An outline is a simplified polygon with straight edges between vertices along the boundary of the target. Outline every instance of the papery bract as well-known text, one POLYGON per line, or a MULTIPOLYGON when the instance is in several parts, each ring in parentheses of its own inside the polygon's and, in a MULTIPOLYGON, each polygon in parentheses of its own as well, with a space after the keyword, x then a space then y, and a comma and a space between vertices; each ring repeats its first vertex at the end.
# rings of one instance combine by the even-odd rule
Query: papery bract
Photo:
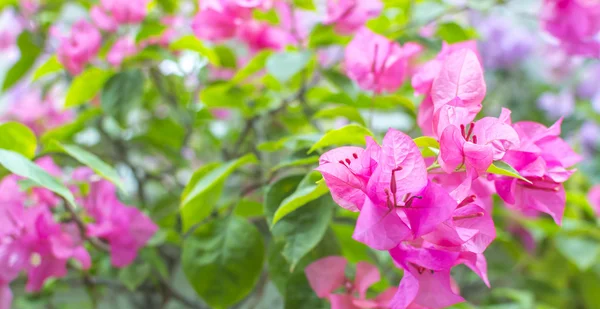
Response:
POLYGON ((133 23, 131 24, 139 23, 144 20, 147 13, 147 7, 150 0, 101 0, 100 2, 103 8, 110 13, 110 14, 118 23, 122 24, 133 23))
POLYGON ((596 215, 596 216, 600 217, 600 185, 594 185, 589 191, 587 196, 588 200, 592 207, 596 215))
POLYGON ((123 60, 129 56, 134 55, 137 51, 136 45, 134 40, 127 37, 119 38, 111 48, 106 57, 108 61, 112 66, 117 67, 121 64, 123 60))
POLYGON ((420 52, 420 48, 414 43, 407 43, 403 48, 398 43, 393 42, 382 36, 374 33, 366 28, 361 28, 346 48, 344 62, 346 71, 349 77, 357 82, 362 89, 375 91, 377 93, 385 91, 392 92, 398 89, 405 79, 407 75, 409 67, 409 60, 415 56, 420 52))
POLYGON ((110 14, 106 12, 101 6, 94 6, 90 11, 90 16, 94 24, 100 29, 109 32, 115 32, 118 28, 118 24, 110 14))
POLYGON ((71 74, 78 75, 83 69, 86 64, 96 57, 101 45, 101 34, 94 26, 85 20, 80 20, 72 26, 70 36, 62 38, 57 52, 58 58, 61 62, 71 74))
POLYGON ((366 22, 366 21, 379 15, 384 6, 380 0, 327 0, 327 16, 325 22, 327 24, 334 24, 336 31, 342 34, 351 34, 361 28, 366 22))

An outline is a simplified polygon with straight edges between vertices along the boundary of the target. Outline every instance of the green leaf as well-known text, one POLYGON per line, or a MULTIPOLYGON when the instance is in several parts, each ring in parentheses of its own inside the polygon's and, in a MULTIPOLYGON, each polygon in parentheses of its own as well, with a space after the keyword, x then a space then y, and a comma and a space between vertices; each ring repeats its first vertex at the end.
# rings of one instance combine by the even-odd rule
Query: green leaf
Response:
POLYGON ((97 68, 91 68, 76 77, 75 77, 67 93, 65 101, 65 107, 69 108, 78 106, 94 98, 96 95, 102 88, 105 82, 109 79, 113 72, 97 68))
POLYGON ((362 126, 354 124, 350 124, 340 128, 329 131, 318 141, 309 149, 308 153, 311 153, 316 150, 331 146, 338 145, 346 145, 350 144, 359 145, 365 145, 365 136, 373 136, 373 134, 366 128, 362 126))
POLYGON ((203 168, 198 171, 200 175, 194 175, 186 187, 182 195, 181 210, 182 214, 183 226, 184 231, 189 229, 195 224, 201 221, 209 215, 214 205, 205 205, 205 198, 209 196, 213 198, 220 196, 225 180, 225 179, 237 169, 244 165, 258 162, 256 157, 252 153, 224 164, 212 165, 210 169, 203 168))
POLYGON ((272 168, 271 168, 270 172, 272 173, 282 168, 291 167, 301 166, 306 165, 311 165, 315 164, 319 162, 319 157, 317 156, 312 156, 304 158, 303 158, 281 162, 272 168))
POLYGON ((476 33, 472 30, 467 30, 462 27, 458 24, 454 22, 448 22, 438 25, 436 35, 446 42, 450 44, 456 43, 469 40, 476 37, 476 33))
POLYGON ((439 143, 435 138, 427 136, 422 136, 414 139, 415 144, 419 147, 422 154, 424 158, 437 156, 440 147, 439 143))
POLYGON ((30 159, 34 157, 37 146, 37 142, 35 134, 26 126, 17 122, 8 122, 0 125, 0 148, 10 150, 18 153, 30 159))
POLYGON ((334 106, 336 107, 325 108, 318 111, 313 117, 316 118, 331 118, 344 117, 351 121, 353 121, 363 126, 367 126, 363 118, 357 108, 349 106, 334 106))
POLYGON ((298 8, 306 10, 316 10, 316 7, 312 0, 293 0, 293 4, 298 8))
POLYGON ((352 238, 354 230, 354 226, 343 224, 333 224, 332 227, 340 243, 341 248, 343 256, 347 258, 349 262, 354 263, 361 261, 365 261, 376 262, 369 254, 370 248, 364 244, 357 241, 352 238))
POLYGON ((208 86, 200 92, 200 99, 208 108, 217 107, 225 107, 238 108, 243 111, 248 110, 247 101, 247 92, 240 88, 227 83, 221 83, 208 86))
POLYGON ((162 9, 168 13, 172 14, 177 12, 177 11, 179 7, 179 1, 177 0, 157 0, 157 2, 162 9))
POLYGON ((149 276, 151 273, 151 267, 148 263, 140 264, 133 263, 125 268, 121 269, 118 276, 120 281, 131 291, 135 291, 149 276))
POLYGON ((273 52, 269 50, 263 50, 257 54, 242 68, 235 74, 231 81, 233 83, 238 83, 244 80, 250 76, 256 73, 265 68, 266 60, 271 56, 273 52))
POLYGON ((215 221, 200 228, 183 243, 182 262, 183 271, 191 285, 197 293, 207 304, 216 309, 229 307, 240 301, 251 292, 262 271, 264 256, 264 242, 260 233, 253 225, 242 219, 235 216, 215 221))
POLYGON ((138 43, 143 40, 153 37, 160 36, 167 28, 167 26, 155 20, 146 20, 142 25, 137 35, 136 34, 135 42, 138 43))
POLYGON ((273 226, 280 220, 287 215, 306 205, 310 202, 326 194, 329 190, 325 183, 326 182, 317 182, 321 177, 320 172, 313 172, 308 174, 307 174, 298 188, 294 193, 283 200, 274 215, 272 224, 273 226))
POLYGON ((351 40, 351 36, 342 36, 336 33, 333 25, 317 24, 312 30, 309 36, 308 42, 309 48, 315 48, 328 46, 335 45, 345 45, 351 40))
POLYGON ((328 194, 308 203, 303 207, 292 213, 274 224, 272 230, 272 234, 276 241, 283 241, 285 244, 282 250, 282 254, 290 265, 290 271, 294 270, 300 260, 314 248, 322 239, 333 216, 335 204, 328 194))
POLYGON ((555 240, 556 246, 559 251, 571 262, 576 265, 579 270, 584 271, 597 263, 600 253, 600 245, 597 241, 583 237, 572 237, 558 236, 555 240))
POLYGON ((398 95, 384 95, 382 96, 376 96, 372 99, 374 107, 378 108, 387 109, 395 108, 400 107, 413 115, 416 115, 416 108, 414 103, 409 99, 405 97, 398 95))
POLYGON ((487 170, 487 172, 493 174, 506 176, 515 178, 523 180, 529 183, 531 183, 529 180, 522 176, 511 166, 507 163, 502 161, 495 161, 487 170))
POLYGON ((235 69, 237 66, 237 62, 235 52, 230 48, 224 45, 218 45, 214 47, 214 50, 219 59, 220 66, 226 68, 230 68, 235 69))
POLYGON ((32 67, 42 51, 41 46, 43 46, 43 42, 39 42, 36 44, 34 35, 31 32, 25 31, 18 36, 17 42, 20 52, 19 60, 9 69, 5 76, 2 88, 3 90, 7 90, 17 83, 32 67))
POLYGON ((97 174, 106 179, 110 181, 116 185, 125 193, 125 186, 123 182, 118 174, 115 169, 114 169, 95 155, 75 145, 62 144, 58 142, 55 142, 56 147, 57 147, 74 158, 81 163, 94 170, 97 174))
POLYGON ((265 193, 264 202, 264 212, 266 216, 268 223, 271 227, 273 219, 275 213, 283 200, 294 192, 297 188, 304 177, 303 175, 292 175, 280 179, 268 187, 265 193))
POLYGON ((117 73, 108 80, 104 86, 101 96, 101 105, 103 110, 108 114, 116 117, 120 119, 126 116, 126 112, 128 111, 141 102, 144 88, 144 76, 140 69, 134 69, 117 73))
POLYGON ((40 167, 20 154, 9 150, 0 149, 0 164, 6 168, 6 169, 15 174, 23 177, 32 181, 38 185, 47 189, 61 196, 66 200, 73 205, 75 205, 75 200, 70 190, 40 167))
POLYGON ((56 55, 55 55, 51 57, 34 72, 33 77, 33 81, 35 81, 46 75, 58 72, 63 70, 64 69, 62 64, 58 61, 58 59, 56 55))
POLYGON ((101 110, 98 108, 93 108, 84 111, 80 113, 75 120, 67 124, 49 130, 44 133, 40 139, 43 145, 49 145, 51 141, 56 140, 61 141, 65 141, 69 140, 78 132, 84 129, 89 121, 101 115, 101 110))
POLYGON ((266 68, 267 72, 275 77, 279 82, 284 83, 291 79, 295 75, 305 68, 311 57, 311 53, 307 52, 298 52, 291 51, 287 52, 282 52, 273 54, 266 60, 266 68))
POLYGON ((262 204, 258 202, 247 199, 242 199, 237 205, 234 210, 234 214, 240 217, 246 218, 253 217, 261 217, 264 213, 264 208, 262 204))
POLYGON ((218 66, 220 65, 220 61, 219 57, 215 51, 209 47, 205 46, 199 39, 192 35, 186 35, 175 41, 170 44, 170 50, 189 50, 197 52, 201 55, 207 58, 208 61, 212 64, 218 66))

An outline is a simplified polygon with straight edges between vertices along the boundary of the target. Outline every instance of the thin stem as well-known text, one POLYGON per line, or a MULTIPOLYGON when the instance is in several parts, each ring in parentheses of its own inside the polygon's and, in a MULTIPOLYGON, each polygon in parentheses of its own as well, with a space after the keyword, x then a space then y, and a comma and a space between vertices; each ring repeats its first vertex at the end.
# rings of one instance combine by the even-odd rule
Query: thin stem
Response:
POLYGON ((75 222, 78 227, 83 238, 89 242, 95 247, 101 251, 110 252, 110 249, 107 244, 103 243, 99 239, 87 236, 85 223, 83 221, 78 215, 75 210, 74 205, 71 205, 67 200, 63 198, 63 203, 66 209, 71 215, 72 218, 75 222))

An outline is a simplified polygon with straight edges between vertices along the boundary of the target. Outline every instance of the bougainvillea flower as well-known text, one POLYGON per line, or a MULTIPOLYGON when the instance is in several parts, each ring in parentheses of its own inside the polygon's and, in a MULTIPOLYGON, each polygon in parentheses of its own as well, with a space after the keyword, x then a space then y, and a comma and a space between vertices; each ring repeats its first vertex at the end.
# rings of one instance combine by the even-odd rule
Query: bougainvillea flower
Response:
POLYGON ((109 243, 111 252, 111 261, 114 266, 119 267, 124 267, 130 264, 136 257, 138 252, 154 234, 158 228, 147 216, 136 208, 123 205, 117 198, 115 186, 111 183, 105 180, 101 180, 91 184, 89 195, 84 199, 83 204, 86 209, 96 222, 87 225, 87 232, 89 236, 98 237, 104 239, 109 243))
POLYGON ((311 287, 320 298, 325 298, 330 301, 332 309, 388 308, 389 302, 397 290, 392 288, 385 291, 374 299, 366 299, 366 294, 369 287, 376 283, 381 279, 379 270, 374 266, 366 262, 357 262, 354 280, 352 281, 345 276, 345 269, 347 262, 345 258, 340 256, 330 256, 318 260, 309 265, 305 269, 305 273, 311 287))
POLYGON ((146 16, 147 12, 147 7, 150 0, 101 0, 101 5, 118 23, 123 24, 134 24, 142 22, 146 16))
POLYGON ((27 249, 29 258, 27 267, 28 281, 26 287, 27 291, 31 292, 40 290, 47 279, 51 277, 57 278, 65 276, 68 272, 66 267, 68 259, 72 258, 78 261, 81 265, 83 269, 88 269, 91 264, 91 259, 88 252, 84 248, 80 239, 69 232, 68 229, 53 221, 52 216, 47 208, 39 207, 28 208, 26 216, 33 220, 27 228, 26 234, 18 239, 19 243, 27 249))
POLYGON ((407 75, 409 60, 419 53, 420 49, 413 43, 407 44, 402 48, 398 43, 391 41, 384 37, 374 33, 366 28, 361 28, 357 33, 345 49, 345 60, 344 58, 345 69, 349 77, 357 82, 361 88, 379 93, 386 91, 392 92, 398 89, 405 79, 407 75))
POLYGON ((109 32, 115 32, 118 28, 118 24, 110 14, 106 12, 101 6, 94 6, 90 11, 90 16, 94 24, 100 29, 109 32))
POLYGON ((519 146, 520 141, 516 131, 509 125, 498 118, 490 117, 486 117, 466 126, 462 123, 460 127, 453 125, 446 127, 440 137, 440 153, 438 161, 442 169, 447 173, 451 173, 461 166, 465 166, 467 173, 480 174, 486 171, 493 161, 501 159, 508 148, 514 148, 519 146))
POLYGON ((398 290, 391 303, 391 307, 400 309, 411 308, 418 306, 435 309, 442 308, 464 301, 464 299, 453 291, 451 284, 450 269, 454 266, 458 259, 459 253, 426 248, 415 248, 408 245, 401 245, 389 251, 395 263, 405 270, 404 275, 400 284, 398 290))
POLYGON ((589 56, 600 57, 600 41, 597 34, 600 33, 600 3, 597 1, 573 0, 545 0, 542 12, 542 20, 544 29, 552 35, 560 40, 563 46, 569 53, 589 56))
POLYGON ((357 211, 361 209, 365 201, 366 195, 366 185, 377 165, 375 158, 379 158, 380 146, 370 137, 366 137, 367 146, 366 150, 362 148, 349 146, 345 147, 340 147, 329 151, 322 155, 319 160, 319 166, 316 170, 321 172, 334 200, 340 206, 352 211, 357 211))
POLYGON ((198 38, 216 42, 221 41, 235 37, 238 27, 243 21, 239 15, 234 11, 230 9, 226 9, 222 12, 211 9, 204 10, 200 10, 194 17, 192 23, 192 29, 194 33, 198 38))
POLYGON ((588 193, 588 200, 592 207, 596 215, 600 217, 600 185, 596 185, 592 187, 588 193))
POLYGON ((20 91, 13 96, 10 100, 10 105, 1 120, 15 120, 20 122, 30 128, 35 134, 39 136, 47 130, 61 125, 70 121, 74 118, 75 114, 72 110, 63 110, 58 101, 53 98, 57 95, 53 88, 43 99, 41 91, 33 89, 28 89, 28 91, 20 91))
POLYGON ((80 20, 74 24, 71 30, 70 36, 62 38, 57 53, 58 58, 60 61, 71 74, 78 75, 83 70, 84 66, 96 56, 99 50, 101 43, 101 34, 94 26, 85 20, 80 20))
POLYGON ((440 223, 448 219, 457 204, 441 186, 428 181, 425 163, 418 148, 410 137, 394 129, 390 129, 384 137, 377 165, 367 184, 368 199, 366 198, 357 222, 353 237, 358 240, 376 249, 385 250, 392 248, 405 239, 416 237, 429 233, 440 223))
POLYGON ((559 137, 562 118, 549 128, 534 122, 516 122, 513 127, 520 137, 521 143, 520 148, 507 151, 503 159, 520 173, 526 180, 504 177, 496 177, 495 184, 497 192, 507 205, 519 210, 528 215, 536 215, 540 212, 548 213, 557 224, 561 223, 566 200, 565 193, 562 183, 567 180, 575 170, 567 170, 582 159, 574 152, 568 144, 559 137))
POLYGON ((107 61, 113 66, 118 68, 124 59, 130 56, 136 54, 137 50, 134 40, 128 37, 124 37, 117 40, 111 48, 106 57, 107 61))
POLYGON ((0 309, 11 309, 13 296, 9 284, 5 282, 0 281, 0 309))
POLYGON ((253 21, 248 21, 244 26, 239 29, 238 36, 239 39, 247 44, 249 48, 252 52, 257 52, 264 49, 282 50, 287 44, 293 41, 293 37, 287 32, 280 28, 275 27, 263 22, 253 21))
POLYGON ((360 29, 370 19, 378 16, 383 8, 383 3, 379 0, 327 0, 327 16, 324 24, 334 24, 337 32, 343 34, 351 34, 360 29))

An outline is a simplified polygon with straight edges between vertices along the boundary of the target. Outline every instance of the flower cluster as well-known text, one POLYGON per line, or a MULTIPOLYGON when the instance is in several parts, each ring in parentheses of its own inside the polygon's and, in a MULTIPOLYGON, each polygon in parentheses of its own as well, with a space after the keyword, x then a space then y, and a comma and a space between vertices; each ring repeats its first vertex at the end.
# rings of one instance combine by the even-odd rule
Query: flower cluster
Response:
POLYGON ((542 12, 542 21, 545 30, 560 41, 561 46, 569 53, 591 57, 600 58, 600 2, 596 1, 578 0, 545 0, 542 12))
POLYGON ((560 120, 548 129, 539 123, 523 122, 512 123, 509 110, 503 109, 500 117, 486 117, 476 120, 487 90, 474 41, 452 45, 445 45, 439 55, 417 69, 412 81, 417 93, 426 95, 419 112, 419 124, 428 139, 439 143, 439 150, 426 149, 433 154, 425 158, 411 137, 394 129, 387 131, 380 146, 372 137, 366 137, 366 148, 348 146, 330 150, 321 156, 317 170, 321 172, 335 202, 345 209, 360 212, 352 238, 374 249, 388 251, 398 267, 404 268, 404 276, 393 299, 386 308, 442 308, 464 300, 451 286, 450 269, 461 263, 470 268, 489 286, 486 260, 483 253, 497 235, 491 216, 491 195, 496 192, 509 207, 528 215, 548 214, 560 225, 565 205, 565 193, 562 185, 573 172, 570 168, 581 159, 560 137, 560 120), (519 173, 519 178, 492 174, 487 171, 499 159, 509 164, 519 173))
POLYGON ((366 262, 361 262, 357 263, 355 273, 354 280, 349 280, 344 273, 347 265, 347 260, 340 256, 330 256, 318 260, 306 267, 305 272, 310 285, 317 295, 330 301, 332 309, 357 308, 387 308, 392 299, 397 292, 397 288, 391 287, 380 294, 373 299, 366 299, 368 287, 380 281, 381 277, 378 268, 366 262), (333 293, 339 290, 343 293, 333 293))
MULTIPOLYGON (((26 287, 27 292, 39 291, 47 279, 64 277, 67 273, 67 264, 69 260, 76 260, 84 270, 91 267, 91 257, 84 244, 87 237, 96 237, 109 245, 113 265, 117 267, 127 266, 135 259, 138 250, 150 239, 157 229, 156 225, 145 215, 136 208, 123 205, 117 199, 114 185, 105 180, 100 180, 87 168, 74 169, 72 176, 76 181, 71 184, 71 190, 78 196, 86 214, 95 221, 86 226, 85 232, 81 230, 80 221, 61 221, 54 215, 64 202, 56 195, 47 189, 35 187, 31 188, 16 175, 5 176, 0 183, 0 293, 2 302, 0 308, 10 308, 12 294, 8 285, 22 271, 26 272, 28 280, 26 287), (78 184, 85 180, 90 185, 89 192, 84 197, 80 192, 78 184)), ((44 157, 36 161, 37 165, 53 176, 60 177, 65 173, 48 157, 44 157)))

